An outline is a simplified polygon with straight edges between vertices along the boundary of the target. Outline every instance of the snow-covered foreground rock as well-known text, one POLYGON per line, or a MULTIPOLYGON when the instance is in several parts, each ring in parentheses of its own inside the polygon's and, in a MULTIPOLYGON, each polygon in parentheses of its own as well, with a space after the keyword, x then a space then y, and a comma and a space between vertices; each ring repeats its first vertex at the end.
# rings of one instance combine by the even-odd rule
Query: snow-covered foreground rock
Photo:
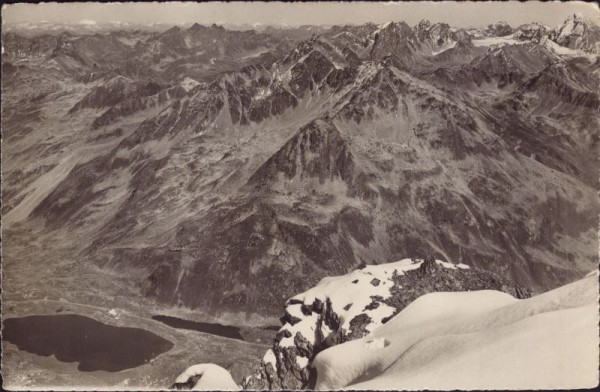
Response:
MULTIPOLYGON (((394 263, 367 267, 343 276, 326 278, 313 288, 289 300, 283 325, 275 340, 273 348, 266 353, 258 373, 246 378, 242 384, 243 389, 315 389, 402 390, 499 389, 555 389, 590 388, 598 384, 598 275, 597 270, 579 281, 531 298, 520 299, 528 296, 528 292, 507 285, 496 277, 464 266, 429 260, 404 260, 394 263), (481 289, 482 285, 498 290, 481 289)), ((175 386, 179 389, 207 390, 211 389, 228 390, 240 389, 225 369, 211 363, 191 366, 178 377, 175 386)))
MULTIPOLYGON (((393 263, 367 266, 342 276, 326 277, 315 287, 288 300, 282 322, 283 326, 275 337, 273 348, 267 351, 256 374, 245 379, 243 385, 245 389, 301 389, 314 387, 315 375, 311 371, 311 363, 318 353, 330 347, 368 335, 386 323, 413 301, 426 293, 442 291, 447 292, 492 289, 507 292, 518 298, 528 297, 529 293, 490 273, 472 269, 463 264, 456 265, 430 258, 423 260, 406 259, 393 263)), ((374 342, 372 347, 379 347, 381 342, 374 342)))
POLYGON ((501 292, 488 290, 472 292, 432 293, 420 297, 387 323, 368 336, 332 347, 318 354, 313 363, 317 376, 316 389, 349 389, 372 390, 399 389, 523 389, 590 388, 598 385, 598 274, 592 274, 584 279, 529 299, 519 300, 501 292))
POLYGON ((173 387, 177 389, 196 390, 202 390, 213 391, 218 390, 222 391, 239 390, 241 389, 235 382, 227 370, 217 365, 208 363, 209 364, 200 364, 191 366, 178 376, 173 387))

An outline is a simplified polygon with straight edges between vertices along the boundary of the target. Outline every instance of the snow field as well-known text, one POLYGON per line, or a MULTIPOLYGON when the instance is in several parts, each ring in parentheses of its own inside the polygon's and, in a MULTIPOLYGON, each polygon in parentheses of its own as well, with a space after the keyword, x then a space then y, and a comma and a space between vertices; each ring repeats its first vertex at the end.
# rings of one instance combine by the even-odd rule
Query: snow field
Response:
POLYGON ((517 300, 507 294, 494 291, 485 291, 450 293, 431 293, 420 297, 391 320, 368 336, 330 348, 318 354, 313 364, 317 369, 318 378, 316 389, 368 389, 375 390, 398 389, 528 389, 589 388, 598 384, 598 309, 597 302, 598 284, 596 275, 529 299, 517 300), (380 338, 388 345, 372 344, 380 338))

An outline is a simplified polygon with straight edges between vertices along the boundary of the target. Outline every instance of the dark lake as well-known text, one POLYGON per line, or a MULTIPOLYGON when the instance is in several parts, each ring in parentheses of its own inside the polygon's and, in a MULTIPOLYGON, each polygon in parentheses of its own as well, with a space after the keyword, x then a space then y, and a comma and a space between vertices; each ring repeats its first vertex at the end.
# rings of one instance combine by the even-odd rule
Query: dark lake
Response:
POLYGON ((261 327, 261 329, 274 331, 278 331, 282 328, 281 327, 280 325, 267 325, 269 326, 265 326, 261 327))
POLYGON ((43 356, 55 355, 58 360, 65 362, 79 362, 78 371, 93 371, 100 370, 115 372, 140 366, 159 355, 168 351, 173 347, 173 343, 155 334, 143 329, 135 328, 111 326, 81 315, 69 314, 45 315, 28 316, 20 318, 11 318, 3 320, 2 338, 14 344, 21 350, 43 356))
POLYGON ((151 318, 175 328, 193 330, 229 338, 243 340, 243 338, 238 327, 222 325, 217 323, 209 323, 192 321, 170 316, 156 315, 151 318))

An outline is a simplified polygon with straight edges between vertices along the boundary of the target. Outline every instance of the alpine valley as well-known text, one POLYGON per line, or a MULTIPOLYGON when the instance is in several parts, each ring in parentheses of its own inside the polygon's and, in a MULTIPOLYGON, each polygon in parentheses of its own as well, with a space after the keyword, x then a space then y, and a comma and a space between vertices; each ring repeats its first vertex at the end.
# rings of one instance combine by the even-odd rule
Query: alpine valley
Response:
MULTIPOLYGON (((405 259, 391 299, 379 295, 377 284, 367 284, 365 307, 393 309, 376 320, 383 324, 420 295, 433 291, 498 290, 523 299, 581 279, 597 266, 600 40, 599 22, 574 14, 556 28, 533 23, 515 27, 501 22, 479 29, 461 29, 424 20, 412 27, 401 21, 327 27, 309 26, 251 29, 198 24, 160 29, 109 27, 95 31, 37 26, 2 29, 2 170, 3 318, 38 314, 77 313, 117 326, 145 328, 170 341, 174 348, 138 367, 118 372, 80 372, 75 382, 70 376, 78 366, 4 346, 3 370, 6 383, 30 386, 42 379, 50 385, 109 385, 113 387, 166 388, 187 365, 209 361, 227 368, 238 385, 260 364, 281 324, 297 325, 289 306, 327 306, 328 293, 319 305, 297 295, 317 285, 325 276, 363 275, 383 264, 405 259), (241 339, 230 339, 169 326, 151 318, 157 315, 238 327, 241 339)), ((246 387, 304 388, 315 382, 303 368, 266 384, 265 356, 261 381, 244 380, 246 387)), ((372 329, 359 309, 333 343, 360 338, 372 329)), ((291 338, 279 331, 276 342, 291 338)), ((313 340, 308 359, 318 351, 313 340)), ((320 386, 341 386, 325 380, 320 386)))

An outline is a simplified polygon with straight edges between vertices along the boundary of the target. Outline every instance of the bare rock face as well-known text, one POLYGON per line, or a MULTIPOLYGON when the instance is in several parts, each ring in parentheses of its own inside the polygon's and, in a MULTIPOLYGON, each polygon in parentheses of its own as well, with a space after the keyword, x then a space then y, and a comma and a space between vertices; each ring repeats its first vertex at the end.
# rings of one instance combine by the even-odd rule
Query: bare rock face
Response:
POLYGON ((406 57, 411 63, 417 46, 417 38, 414 31, 404 22, 390 22, 383 26, 375 32, 373 45, 371 49, 370 56, 374 58, 382 58, 391 53, 400 57, 406 57))
POLYGON ((316 376, 309 364, 319 352, 335 345, 365 336, 389 320, 417 298, 429 292, 447 291, 498 290, 506 292, 518 298, 530 297, 530 292, 490 273, 474 269, 462 264, 457 265, 436 260, 431 255, 422 260, 407 259, 394 263, 366 267, 343 276, 325 278, 315 287, 288 300, 282 327, 275 337, 272 349, 268 350, 255 374, 246 378, 243 383, 243 389, 302 389, 314 387, 316 376))
POLYGON ((288 178, 297 178, 315 177, 322 181, 338 178, 346 182, 351 182, 354 172, 353 157, 339 131, 331 121, 318 119, 305 126, 274 155, 261 166, 250 179, 250 183, 265 182, 281 173, 288 178))

